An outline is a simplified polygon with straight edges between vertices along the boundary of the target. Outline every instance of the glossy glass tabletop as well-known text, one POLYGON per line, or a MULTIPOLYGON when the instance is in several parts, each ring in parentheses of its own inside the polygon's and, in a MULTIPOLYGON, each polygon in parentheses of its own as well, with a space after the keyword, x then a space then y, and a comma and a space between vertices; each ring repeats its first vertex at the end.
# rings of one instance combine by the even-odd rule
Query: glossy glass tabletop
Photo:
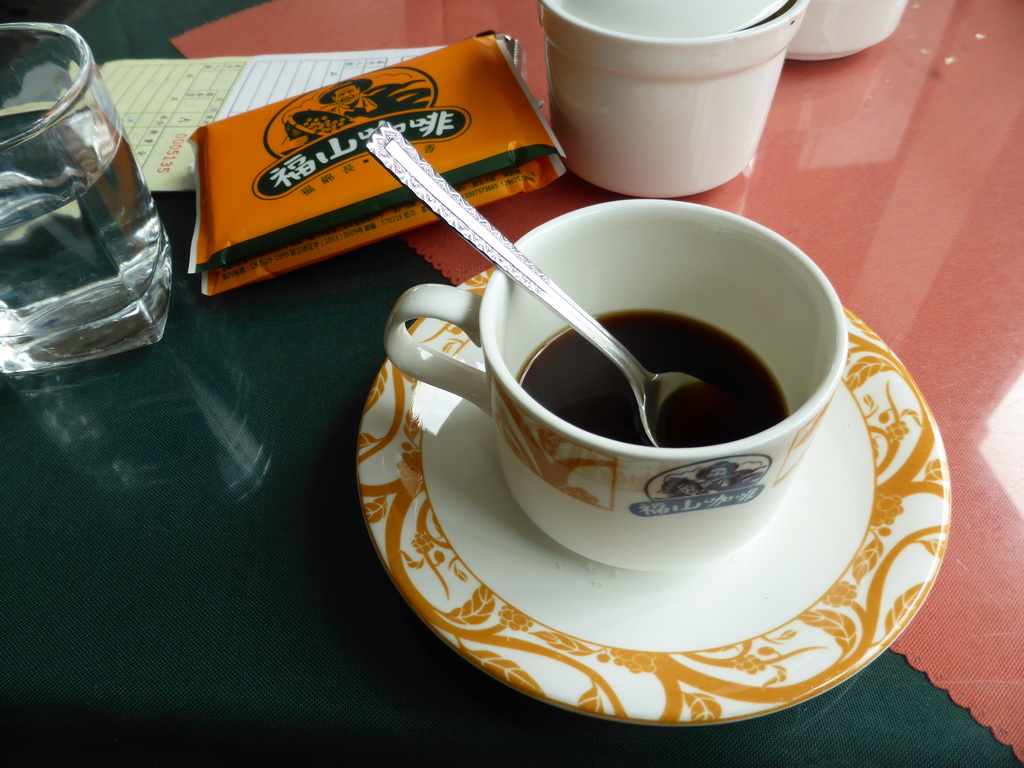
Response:
MULTIPOLYGON (((833 281, 845 306, 884 341, 918 385, 945 443, 953 511, 944 565, 926 602, 894 646, 851 677, 818 696, 764 717, 706 727, 661 727, 599 720, 542 703, 496 681, 453 651, 412 611, 378 558, 360 502, 356 470, 359 427, 367 397, 385 361, 380 332, 394 299, 411 284, 469 278, 480 267, 447 232, 432 227, 217 297, 202 297, 186 268, 195 204, 188 193, 161 193, 157 202, 176 250, 174 295, 166 338, 150 350, 65 374, 0 383, 0 714, 8 765, 220 765, 240 762, 327 765, 353 760, 386 764, 427 760, 454 765, 1014 765, 1024 745, 1024 621, 1016 607, 1024 601, 1024 495, 1020 453, 1024 445, 1024 280, 1021 276, 1024 188, 1024 8, 1015 0, 937 0, 911 5, 892 39, 847 60, 786 63, 760 150, 742 177, 692 200, 741 213, 783 234, 815 259, 833 281)), ((144 0, 97 0, 75 22, 101 60, 208 55, 246 54, 291 46, 347 50, 446 43, 487 28, 523 38, 531 88, 544 92, 543 56, 533 2, 296 0, 260 5, 240 0, 196 0, 176 6, 144 0)), ((513 238, 560 211, 609 198, 568 175, 543 190, 489 206, 488 214, 513 238)))

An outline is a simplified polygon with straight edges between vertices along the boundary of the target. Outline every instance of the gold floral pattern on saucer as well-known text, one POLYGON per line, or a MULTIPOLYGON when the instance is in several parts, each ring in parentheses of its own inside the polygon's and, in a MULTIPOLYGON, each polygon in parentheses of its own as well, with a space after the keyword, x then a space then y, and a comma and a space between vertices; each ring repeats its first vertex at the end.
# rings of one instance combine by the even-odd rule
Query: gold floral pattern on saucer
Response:
MULTIPOLYGON (((450 490, 432 493, 433 475, 424 454, 444 465, 446 457, 430 456, 433 436, 445 429, 445 416, 457 406, 384 363, 369 395, 359 436, 358 467, 363 513, 377 551, 395 585, 425 623, 467 661, 517 690, 554 705, 592 715, 633 722, 691 724, 738 720, 779 710, 811 698, 850 677, 890 645, 920 609, 938 573, 946 542, 950 508, 948 472, 938 430, 920 392, 893 352, 860 320, 847 312, 850 350, 841 397, 850 398, 849 417, 824 426, 816 440, 851 440, 851 445, 872 455, 862 463, 873 468, 873 489, 864 490, 871 508, 837 512, 820 494, 800 501, 805 515, 852 514, 859 533, 828 580, 814 586, 816 597, 772 628, 710 647, 667 647, 663 637, 646 650, 641 641, 628 648, 570 630, 546 604, 544 622, 530 598, 518 599, 479 577, 486 558, 462 552, 441 523, 458 518, 435 510, 435 496, 452 505, 450 490)), ((451 354, 463 354, 471 343, 457 328, 434 321, 423 321, 412 331, 417 338, 451 354)), ((794 550, 765 556, 793 558, 814 542, 792 540, 786 546, 794 550)), ((464 287, 481 292, 487 279, 481 274, 464 287)), ((653 610, 664 611, 671 592, 661 602, 647 593, 653 610)), ((487 441, 491 436, 485 431, 458 439, 487 441)), ((717 617, 728 617, 730 601, 722 601, 717 617)), ((842 459, 829 464, 833 472, 844 472, 842 459)), ((716 621, 715 616, 704 613, 693 620, 716 621)), ((587 611, 587 605, 572 604, 572 612, 587 611)), ((687 612, 685 601, 669 608, 687 612)))

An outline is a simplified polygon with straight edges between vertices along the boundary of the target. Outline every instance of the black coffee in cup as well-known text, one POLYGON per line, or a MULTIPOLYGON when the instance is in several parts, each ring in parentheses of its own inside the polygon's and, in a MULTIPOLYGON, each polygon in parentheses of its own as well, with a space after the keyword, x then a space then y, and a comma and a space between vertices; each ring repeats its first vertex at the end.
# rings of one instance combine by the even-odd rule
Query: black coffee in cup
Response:
MULTIPOLYGON (((639 362, 652 372, 682 371, 709 383, 711 388, 694 387, 668 402, 657 432, 665 447, 688 447, 724 443, 758 433, 788 416, 784 398, 776 381, 762 361, 742 343, 718 329, 694 318, 654 311, 628 311, 598 316, 598 320, 635 355, 639 362)), ((648 444, 640 423, 635 397, 621 372, 576 331, 568 330, 547 341, 533 356, 519 378, 523 388, 543 406, 561 418, 591 433, 628 443, 648 444)))

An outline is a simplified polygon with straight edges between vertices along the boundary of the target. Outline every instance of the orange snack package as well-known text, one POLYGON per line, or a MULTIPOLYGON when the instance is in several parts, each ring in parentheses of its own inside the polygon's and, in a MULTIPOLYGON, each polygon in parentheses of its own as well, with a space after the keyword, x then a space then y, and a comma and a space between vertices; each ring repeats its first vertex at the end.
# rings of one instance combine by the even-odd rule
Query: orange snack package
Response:
POLYGON ((400 130, 474 206, 545 186, 564 172, 558 143, 533 101, 513 61, 512 41, 501 35, 487 34, 465 40, 411 60, 200 127, 191 138, 197 152, 198 212, 189 272, 202 274, 202 293, 210 295, 258 282, 437 220, 365 150, 369 135, 385 120, 400 130))

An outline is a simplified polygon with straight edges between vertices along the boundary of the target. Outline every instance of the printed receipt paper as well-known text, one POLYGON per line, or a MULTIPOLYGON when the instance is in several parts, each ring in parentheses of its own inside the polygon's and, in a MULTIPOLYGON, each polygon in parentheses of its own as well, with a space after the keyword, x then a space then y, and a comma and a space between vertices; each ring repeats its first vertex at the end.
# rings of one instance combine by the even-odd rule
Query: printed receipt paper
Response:
POLYGON ((124 132, 151 191, 195 191, 194 152, 188 140, 196 129, 211 122, 408 60, 436 49, 436 47, 406 49, 190 59, 117 60, 102 65, 101 73, 122 121, 124 132))

